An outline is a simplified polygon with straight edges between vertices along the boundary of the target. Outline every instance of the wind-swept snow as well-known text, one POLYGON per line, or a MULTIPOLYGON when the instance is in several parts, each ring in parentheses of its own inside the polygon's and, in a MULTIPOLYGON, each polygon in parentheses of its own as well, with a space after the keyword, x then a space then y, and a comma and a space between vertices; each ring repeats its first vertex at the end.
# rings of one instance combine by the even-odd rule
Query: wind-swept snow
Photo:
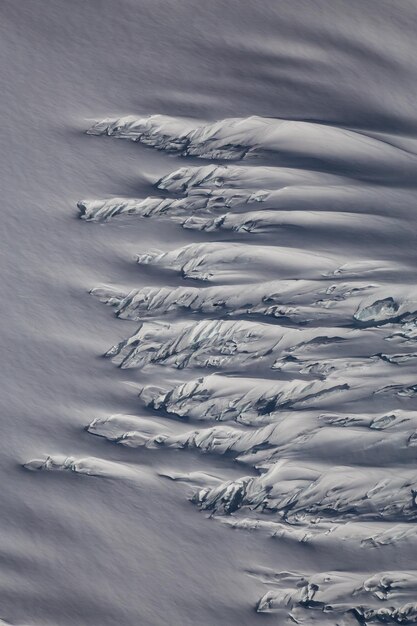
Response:
POLYGON ((2 330, 2 445, 0 625, 8 626, 188 626, 239 625, 368 626, 417 624, 415 555, 417 546, 417 293, 415 284, 417 144, 415 33, 416 10, 411 1, 394 4, 386 0, 255 2, 160 2, 34 0, 24 3, 6 0, 0 5, 2 101, 2 330))
MULTIPOLYGON (((210 474, 171 472, 163 474, 195 488, 189 498, 202 510, 236 528, 258 530, 279 539, 336 548, 340 540, 359 550, 417 540, 407 525, 416 521, 417 474, 415 469, 417 389, 414 378, 417 301, 408 261, 387 259, 383 244, 389 235, 399 241, 409 237, 405 209, 411 198, 403 188, 383 198, 375 178, 386 171, 388 155, 393 160, 390 175, 402 168, 415 168, 415 157, 381 139, 348 130, 315 124, 254 117, 205 124, 158 115, 145 118, 130 117, 99 122, 87 132, 129 139, 184 156, 218 160, 235 160, 262 155, 262 164, 183 166, 155 181, 156 188, 167 196, 83 201, 78 204, 82 218, 100 222, 121 214, 166 218, 211 237, 176 249, 140 251, 137 263, 173 273, 181 281, 189 279, 210 282, 211 286, 144 286, 134 289, 102 286, 91 289, 93 296, 112 307, 117 317, 141 323, 138 330, 109 349, 105 355, 123 369, 134 368, 150 372, 162 365, 173 370, 213 369, 214 374, 174 384, 143 386, 139 400, 156 418, 115 415, 91 420, 87 432, 131 449, 150 449, 162 456, 169 448, 225 457, 243 469, 237 478, 222 480, 210 474), (336 163, 344 174, 274 166, 273 153, 309 158, 311 163, 336 163), (237 241, 212 239, 223 230, 240 237, 237 241), (346 242, 354 238, 358 256, 346 256, 346 242), (358 167, 368 172, 369 181, 358 173, 358 167)), ((258 600, 257 613, 276 613, 297 623, 344 624, 380 622, 412 624, 417 621, 413 573, 402 572, 367 575, 349 572, 302 575, 285 573, 256 577, 273 587, 258 600), (379 604, 392 598, 389 608, 379 604)))

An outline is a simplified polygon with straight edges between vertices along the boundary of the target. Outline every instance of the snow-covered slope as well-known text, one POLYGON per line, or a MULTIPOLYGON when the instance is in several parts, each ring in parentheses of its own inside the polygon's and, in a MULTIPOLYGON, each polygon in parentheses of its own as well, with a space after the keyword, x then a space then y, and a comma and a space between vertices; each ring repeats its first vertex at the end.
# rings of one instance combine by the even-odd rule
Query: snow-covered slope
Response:
POLYGON ((417 293, 415 284, 417 144, 415 30, 417 14, 414 2, 319 0, 282 2, 105 0, 99 3, 79 0, 3 1, 0 7, 2 158, 1 300, 2 308, 2 399, 0 556, 0 623, 9 626, 189 626, 285 624, 332 626, 416 624, 417 470, 417 293))

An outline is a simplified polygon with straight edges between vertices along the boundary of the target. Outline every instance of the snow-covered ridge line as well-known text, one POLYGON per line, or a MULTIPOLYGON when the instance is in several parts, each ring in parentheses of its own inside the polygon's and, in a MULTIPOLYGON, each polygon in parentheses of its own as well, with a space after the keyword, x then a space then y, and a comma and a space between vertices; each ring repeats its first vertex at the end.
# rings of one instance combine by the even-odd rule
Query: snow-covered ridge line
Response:
POLYGON ((334 238, 347 233, 354 237, 367 236, 367 232, 372 228, 375 235, 382 235, 386 237, 388 232, 397 231, 401 233, 406 233, 405 226, 393 218, 385 217, 365 216, 355 213, 324 211, 290 211, 259 210, 243 213, 226 213, 217 217, 193 215, 182 221, 183 228, 212 232, 219 230, 252 233, 262 233, 293 228, 323 233, 323 237, 328 237, 332 233, 334 238))
MULTIPOLYGON (((171 313, 199 313, 211 318, 248 316, 290 320, 295 323, 335 326, 357 323, 369 326, 393 323, 398 333, 402 327, 412 329, 412 323, 417 312, 417 292, 409 285, 387 285, 358 281, 333 283, 337 275, 320 281, 296 279, 265 282, 248 286, 219 285, 206 288, 190 287, 146 287, 128 292, 105 286, 92 289, 90 293, 107 305, 114 307, 115 313, 119 318, 137 321, 150 317, 157 317, 171 313)), ((390 325, 386 332, 393 332, 390 325)))
POLYGON ((417 620, 417 605, 415 601, 416 587, 416 571, 393 571, 379 572, 369 576, 355 572, 328 572, 308 574, 302 574, 298 572, 285 572, 271 573, 267 572, 254 575, 273 587, 262 596, 257 607, 258 613, 275 613, 282 618, 290 617, 292 622, 299 623, 319 624, 333 626, 336 621, 347 626, 358 624, 379 623, 400 624, 415 624, 417 620))
POLYGON ((146 386, 140 396, 147 406, 181 418, 206 421, 221 421, 236 422, 249 425, 265 424, 276 421, 278 412, 287 408, 302 408, 305 403, 309 408, 318 405, 331 394, 349 394, 349 384, 338 381, 322 381, 288 380, 274 381, 258 378, 228 377, 214 374, 183 383, 168 390, 156 387, 146 386))
POLYGON ((319 549, 324 548, 328 550, 340 550, 341 546, 347 543, 362 550, 374 549, 379 550, 389 545, 399 547, 417 539, 417 530, 414 525, 406 522, 395 523, 384 521, 349 521, 335 524, 333 520, 315 519, 313 524, 306 522, 302 522, 295 525, 282 521, 272 521, 269 515, 258 517, 228 515, 228 516, 211 514, 210 516, 225 525, 234 529, 242 529, 248 531, 257 531, 280 542, 309 544, 319 549))
POLYGON ((306 251, 300 248, 269 245, 254 245, 241 243, 219 242, 207 242, 203 243, 194 243, 166 252, 159 250, 151 250, 138 254, 137 263, 145 265, 151 265, 179 273, 184 278, 207 281, 244 282, 250 278, 259 283, 259 275, 268 280, 301 278, 305 279, 340 278, 365 278, 395 271, 398 266, 379 260, 360 259, 355 261, 348 260, 342 256, 332 255, 306 251))
POLYGON ((279 192, 290 191, 292 187, 324 187, 340 189, 347 184, 347 178, 320 172, 281 167, 273 167, 265 165, 260 165, 210 164, 210 165, 187 167, 181 167, 165 175, 156 182, 156 187, 160 190, 176 194, 188 194, 193 190, 199 192, 226 193, 227 195, 235 193, 243 193, 247 194, 259 191, 269 190, 271 194, 274 190, 279 192))
POLYGON ((121 214, 168 218, 187 229, 212 233, 210 242, 197 232, 198 242, 176 248, 170 241, 164 250, 139 251, 138 264, 154 266, 149 273, 144 267, 139 275, 171 273, 170 281, 181 286, 127 288, 97 287, 90 292, 113 309, 118 318, 140 322, 140 328, 106 353, 121 368, 141 368, 153 385, 143 385, 138 402, 146 416, 109 415, 93 418, 86 431, 120 446, 127 458, 135 458, 135 448, 163 462, 173 457, 169 449, 224 456, 223 462, 209 455, 204 462, 214 468, 231 464, 226 471, 190 472, 165 467, 160 475, 185 484, 190 499, 204 512, 235 528, 260 531, 282 542, 310 543, 316 551, 342 550, 370 560, 369 573, 358 571, 311 573, 264 573, 256 578, 269 587, 257 605, 258 613, 276 613, 279 621, 331 626, 376 623, 417 624, 414 572, 375 572, 371 550, 413 548, 417 537, 413 524, 417 518, 415 454, 417 443, 417 387, 414 370, 417 359, 417 295, 413 280, 413 251, 400 255, 399 246, 409 241, 410 213, 413 209, 417 156, 364 133, 319 124, 254 117, 211 122, 156 116, 99 121, 88 133, 130 139, 179 156, 214 160, 208 165, 178 168, 155 182, 156 191, 147 198, 115 198, 80 201, 81 218, 101 222, 121 214), (212 368, 215 373, 198 378, 198 368, 212 368), (209 283, 189 287, 188 278, 209 283))
POLYGON ((304 280, 300 279, 263 282, 258 284, 237 286, 233 285, 213 286, 202 288, 190 286, 170 287, 145 287, 128 292, 109 286, 93 288, 90 293, 104 303, 113 307, 116 315, 122 319, 137 321, 147 318, 175 313, 184 315, 198 313, 210 318, 226 318, 244 316, 263 317, 267 319, 289 319, 293 322, 334 325, 341 323, 348 324, 366 295, 375 294, 375 299, 386 292, 379 284, 361 281, 341 282, 334 283, 331 278, 321 280, 304 280))
POLYGON ((107 135, 143 143, 158 149, 184 156, 193 156, 206 159, 238 160, 252 154, 270 152, 293 157, 304 157, 320 163, 324 161, 335 167, 349 168, 359 176, 361 167, 367 172, 371 171, 392 173, 393 169, 417 164, 415 156, 380 140, 346 129, 307 122, 290 121, 256 116, 245 118, 231 118, 213 122, 204 122, 161 115, 153 115, 146 117, 127 116, 116 119, 105 119, 94 124, 86 133, 94 135, 107 135))
POLYGON ((125 478, 129 479, 137 477, 138 472, 134 467, 124 463, 115 462, 95 457, 77 457, 61 455, 52 455, 30 460, 24 464, 24 468, 31 471, 63 472, 69 472, 91 476, 113 478, 125 478))
POLYGON ((272 209, 298 211, 302 210, 354 212, 363 215, 374 214, 407 218, 414 205, 414 194, 408 189, 391 187, 383 189, 382 193, 380 181, 374 184, 356 181, 345 176, 338 176, 324 172, 260 165, 242 165, 229 164, 197 167, 183 167, 165 175, 155 183, 156 189, 192 200, 203 195, 213 209, 219 210, 223 202, 224 207, 238 209, 248 204, 264 209, 272 209))
MULTIPOLYGON (((208 367, 219 369, 229 367, 244 367, 252 364, 277 369, 276 360, 290 354, 292 362, 297 358, 303 359, 305 352, 310 361, 333 356, 332 348, 335 343, 348 342, 350 350, 357 351, 357 355, 364 354, 365 359, 369 356, 360 331, 343 328, 317 328, 293 330, 275 325, 246 321, 203 320, 198 322, 143 322, 139 328, 133 335, 110 348, 105 355, 122 368, 141 368, 150 363, 166 365, 180 369, 187 367, 208 367)), ((336 350, 336 354, 340 353, 339 345, 336 350)), ((382 361, 382 365, 386 365, 386 361, 382 361)))
MULTIPOLYGON (((149 407, 186 420, 235 422, 252 426, 256 426, 279 422, 282 410, 314 410, 331 411, 336 407, 349 407, 352 412, 351 425, 355 426, 355 418, 363 414, 362 404, 371 399, 374 410, 393 419, 402 403, 406 410, 415 410, 415 399, 417 395, 417 386, 415 382, 414 366, 415 360, 411 362, 411 367, 404 367, 383 363, 383 359, 374 362, 368 367, 343 367, 343 358, 340 367, 332 374, 318 379, 306 378, 273 380, 213 374, 168 387, 145 386, 141 393, 142 401, 149 407)), ((411 437, 410 446, 414 444, 411 437)))
POLYGON ((89 433, 131 448, 154 448, 195 449, 205 453, 233 456, 237 461, 256 467, 266 468, 283 458, 319 461, 323 463, 368 466, 379 466, 383 457, 385 466, 411 465, 415 458, 417 442, 417 418, 413 412, 398 411, 388 414, 350 417, 346 415, 336 416, 340 420, 345 419, 346 423, 335 424, 330 421, 331 415, 308 411, 281 412, 276 415, 276 421, 259 428, 249 428, 244 425, 226 424, 191 430, 188 424, 183 432, 178 432, 178 425, 147 418, 119 415, 95 419, 86 427, 89 433))
POLYGON ((370 215, 374 215, 381 229, 386 222, 381 217, 391 218, 391 224, 404 215, 404 208, 412 207, 413 197, 402 190, 392 191, 381 198, 381 189, 376 185, 357 184, 334 177, 329 181, 318 173, 295 174, 290 170, 291 174, 285 173, 285 168, 207 166, 202 168, 182 168, 167 175, 154 184, 158 190, 176 194, 176 197, 114 198, 82 200, 77 203, 81 218, 88 221, 107 221, 118 215, 136 215, 144 217, 167 217, 177 221, 186 220, 192 216, 207 217, 219 215, 229 210, 238 213, 249 209, 267 211, 294 212, 294 219, 302 219, 295 214, 307 211, 322 214, 326 220, 335 219, 337 214, 353 214, 350 219, 362 220, 362 227, 365 231, 370 215), (367 216, 362 213, 365 205, 367 216))
POLYGON ((180 223, 192 215, 217 215, 228 208, 250 205, 260 202, 264 202, 266 198, 266 192, 255 192, 251 193, 235 192, 229 194, 207 191, 191 190, 185 197, 173 198, 156 197, 136 198, 118 198, 85 200, 79 201, 77 205, 80 212, 80 216, 83 220, 100 222, 107 221, 118 215, 137 215, 143 217, 167 217, 180 223))
POLYGON ((245 476, 237 480, 201 489, 195 493, 193 500, 200 508, 220 514, 231 514, 243 509, 274 515, 279 520, 284 520, 292 523, 315 518, 333 519, 338 521, 353 520, 379 520, 412 522, 417 519, 416 493, 417 485, 417 471, 413 468, 403 469, 391 468, 388 475, 385 468, 372 467, 336 466, 325 467, 320 463, 316 464, 304 462, 302 466, 298 462, 285 459, 272 464, 268 471, 256 477, 245 476))
POLYGON ((144 368, 150 364, 167 366, 178 369, 191 368, 207 368, 219 371, 243 371, 252 368, 258 371, 273 370, 292 374, 296 378, 342 379, 352 384, 358 378, 366 378, 370 393, 379 393, 388 388, 394 376, 396 383, 392 389, 402 388, 402 380, 408 385, 410 370, 417 360, 417 351, 408 352, 408 345, 400 346, 385 342, 392 337, 386 334, 386 329, 368 329, 365 333, 359 329, 324 327, 301 328, 297 329, 257 322, 234 320, 203 320, 195 322, 143 322, 134 334, 111 347, 105 355, 121 368, 144 368), (373 352, 377 348, 381 352, 373 352))
POLYGON ((365 217, 355 212, 331 211, 326 210, 316 211, 256 210, 256 211, 220 214, 227 208, 257 202, 264 202, 266 195, 256 197, 252 195, 247 197, 234 195, 227 199, 223 196, 195 194, 186 198, 172 199, 150 197, 143 199, 114 198, 106 200, 85 200, 78 203, 81 218, 87 221, 104 222, 118 215, 138 215, 144 217, 166 217, 181 224, 184 228, 212 232, 218 230, 230 230, 239 232, 260 233, 276 229, 293 228, 313 229, 326 233, 333 232, 336 237, 338 232, 361 235, 371 228, 377 233, 385 235, 394 229, 405 233, 405 227, 395 218, 369 215, 365 217))

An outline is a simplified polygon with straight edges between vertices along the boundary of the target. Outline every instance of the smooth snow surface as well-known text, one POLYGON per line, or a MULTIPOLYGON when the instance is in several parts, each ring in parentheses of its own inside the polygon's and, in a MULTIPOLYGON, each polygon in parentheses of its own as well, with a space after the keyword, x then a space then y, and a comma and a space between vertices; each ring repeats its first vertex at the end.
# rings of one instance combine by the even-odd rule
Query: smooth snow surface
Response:
POLYGON ((311 0, 200 2, 196 0, 3 0, 0 7, 2 182, 2 409, 0 524, 0 625, 19 626, 250 626, 259 624, 341 626, 417 623, 417 289, 415 283, 417 215, 416 4, 410 0, 311 0))

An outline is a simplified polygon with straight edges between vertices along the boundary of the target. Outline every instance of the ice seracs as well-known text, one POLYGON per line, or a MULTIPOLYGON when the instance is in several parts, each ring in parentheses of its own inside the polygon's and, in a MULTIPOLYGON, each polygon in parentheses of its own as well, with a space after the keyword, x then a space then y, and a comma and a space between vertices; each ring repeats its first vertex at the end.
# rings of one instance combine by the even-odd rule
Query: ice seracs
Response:
MULTIPOLYGON (((279 624, 289 623, 350 626, 375 623, 416 624, 415 572, 403 564, 417 543, 416 514, 417 387, 414 369, 417 358, 417 298, 414 285, 415 261, 410 239, 417 157, 391 138, 323 124, 258 117, 234 118, 213 122, 156 115, 103 120, 87 132, 129 139, 181 157, 177 167, 157 180, 149 197, 82 200, 78 207, 83 220, 106 221, 121 214, 172 220, 186 230, 172 229, 187 245, 167 240, 163 250, 138 250, 138 277, 122 287, 109 285, 93 288, 91 294, 113 308, 116 317, 139 323, 106 353, 122 368, 141 368, 139 397, 134 397, 139 415, 104 415, 89 420, 88 433, 119 445, 120 458, 152 457, 160 478, 174 480, 203 513, 229 526, 265 534, 279 545, 280 554, 306 555, 317 568, 301 572, 249 571, 266 589, 257 606, 258 613, 274 613, 279 624), (321 564, 329 553, 340 555, 338 571, 327 571, 321 564), (182 467, 204 452, 203 471, 182 467), (395 560, 399 570, 385 571, 379 564, 395 560), (165 458, 181 458, 176 467, 163 467, 165 458), (197 378, 200 367, 214 373, 197 378)), ((90 468, 89 463, 57 459, 57 469, 90 468)), ((55 466, 45 459, 31 462, 37 470, 55 466)), ((119 372, 120 377, 135 377, 135 372, 119 372)))
POLYGON ((273 381, 264 379, 223 376, 214 374, 184 383, 168 390, 148 386, 143 389, 141 396, 147 405, 155 409, 162 409, 168 413, 185 418, 206 421, 212 420, 236 422, 246 424, 265 424, 275 420, 277 411, 290 407, 302 408, 304 402, 313 407, 329 394, 349 392, 349 384, 336 381, 317 381, 289 380, 273 381))
POLYGON ((195 322, 177 322, 173 323, 158 321, 143 322, 139 328, 133 335, 110 348, 105 356, 109 357, 123 369, 135 367, 141 368, 150 363, 166 365, 180 369, 187 367, 201 367, 221 369, 233 367, 244 368, 254 364, 258 367, 278 369, 278 357, 287 353, 292 363, 298 355, 302 360, 304 352, 308 352, 309 364, 313 358, 320 359, 333 344, 350 340, 355 346, 362 339, 361 334, 356 329, 328 328, 290 329, 283 326, 240 320, 203 320, 195 322))
POLYGON ((64 472, 71 472, 93 476, 113 478, 134 478, 138 475, 133 467, 123 463, 114 462, 99 458, 93 457, 76 457, 60 455, 54 455, 30 460, 24 464, 25 469, 32 471, 64 472))
POLYGON ((362 237, 368 228, 372 227, 375 237, 377 234, 385 236, 388 230, 398 228, 393 218, 383 217, 376 218, 371 216, 365 217, 355 213, 323 211, 310 211, 258 210, 247 212, 228 212, 217 217, 207 216, 202 216, 198 213, 185 219, 182 224, 184 228, 211 232, 222 230, 249 233, 264 233, 278 231, 284 231, 292 229, 307 229, 325 237, 334 236, 336 232, 349 233, 353 236, 362 237))
POLYGON ((192 424, 186 423, 180 429, 178 424, 163 422, 155 418, 151 419, 118 415, 93 420, 87 428, 89 433, 123 445, 138 448, 170 448, 187 450, 194 449, 206 453, 229 456, 249 466, 266 468, 284 457, 291 459, 301 458, 313 461, 319 459, 324 463, 338 463, 355 464, 362 467, 370 467, 378 465, 383 457, 387 467, 395 466, 401 457, 402 463, 411 463, 415 458, 415 448, 417 441, 415 421, 407 420, 392 432, 382 432, 382 428, 375 429, 374 425, 378 418, 359 416, 355 426, 346 429, 344 433, 315 412, 301 411, 280 411, 275 413, 273 422, 257 428, 249 427, 244 424, 229 424, 192 428, 192 424), (368 420, 368 427, 358 427, 359 419, 368 420))
POLYGON ((368 578, 364 574, 352 572, 327 572, 312 574, 301 574, 297 572, 283 572, 264 576, 265 583, 275 586, 265 593, 258 603, 257 612, 281 614, 282 618, 290 618, 287 623, 309 624, 313 623, 329 625, 338 624, 349 626, 372 623, 413 624, 417 622, 417 604, 413 601, 416 590, 416 571, 389 571, 378 573, 368 578))
POLYGON ((365 298, 355 313, 354 317, 357 321, 365 324, 394 322, 406 324, 412 321, 417 311, 417 294, 413 285, 400 285, 391 286, 389 289, 380 290, 381 297, 376 299, 369 295, 365 298), (384 290, 386 295, 382 297, 384 290))
POLYGON ((320 518, 342 521, 351 519, 360 520, 379 520, 413 522, 417 519, 416 495, 417 483, 417 472, 413 469, 392 469, 388 475, 384 468, 363 468, 347 466, 337 466, 325 467, 311 463, 304 463, 301 467, 297 462, 282 460, 271 465, 265 473, 257 477, 246 476, 234 481, 228 481, 213 488, 201 489, 194 496, 193 501, 201 508, 219 514, 229 514, 245 508, 258 514, 266 513, 292 523, 307 519, 320 518))
POLYGON ((135 441, 137 446, 144 445, 153 437, 158 437, 162 427, 166 432, 170 432, 169 426, 165 424, 163 425, 155 418, 151 419, 143 417, 121 414, 116 414, 105 417, 96 418, 87 426, 87 430, 90 434, 105 438, 105 439, 123 444, 129 433, 135 433, 136 437, 135 441))
MULTIPOLYGON (((180 273, 185 278, 207 281, 214 280, 243 282, 251 279, 256 282, 261 274, 264 278, 318 278, 325 273, 334 273, 340 264, 340 260, 334 257, 306 252, 304 250, 287 247, 252 245, 240 243, 218 242, 208 242, 206 243, 192 243, 180 248, 165 252, 157 250, 153 250, 139 254, 137 260, 139 264, 149 264, 180 273)), ((350 274, 346 267, 345 278, 350 274)))
POLYGON ((154 148, 186 156, 193 156, 206 159, 239 160, 252 155, 276 153, 291 162, 298 157, 334 170, 348 172, 359 178, 366 178, 383 172, 392 177, 394 171, 399 174, 403 167, 403 175, 416 164, 412 155, 383 140, 350 130, 316 123, 252 116, 245 118, 230 118, 213 122, 209 122, 159 115, 144 117, 127 116, 116 119, 105 119, 94 124, 86 133, 94 135, 107 135, 143 143, 154 148), (360 172, 362 167, 367 176, 360 172))
POLYGON ((207 281, 242 282, 250 280, 258 283, 260 275, 264 280, 281 279, 364 278, 400 269, 379 261, 365 260, 351 262, 339 256, 316 252, 307 252, 300 248, 271 245, 255 245, 242 243, 219 242, 193 243, 171 251, 151 250, 138 254, 137 260, 138 264, 148 264, 178 272, 182 277, 207 281))
POLYGON ((90 293, 113 308, 119 318, 137 321, 169 314, 200 314, 210 318, 233 318, 246 317, 256 319, 262 317, 280 320, 285 319, 302 324, 322 324, 338 326, 351 324, 354 313, 366 295, 377 291, 378 285, 361 281, 349 282, 342 281, 335 283, 331 280, 325 281, 294 279, 271 281, 248 285, 213 286, 202 288, 191 286, 167 287, 144 287, 129 291, 107 286, 93 288, 90 293))
POLYGON ((135 215, 143 217, 167 217, 184 225, 192 214, 211 216, 221 213, 225 208, 252 201, 252 195, 247 196, 243 194, 231 194, 229 198, 211 193, 194 192, 183 198, 175 198, 147 197, 142 199, 138 198, 119 198, 87 200, 82 200, 77 203, 81 218, 87 221, 104 222, 120 215, 135 215))
POLYGON ((158 189, 167 191, 171 193, 186 193, 192 189, 217 189, 222 191, 235 189, 239 191, 244 189, 252 191, 279 190, 295 186, 336 186, 346 184, 346 178, 322 172, 283 167, 274 167, 263 165, 211 164, 203 166, 182 167, 167 174, 157 181, 156 185, 158 189))

